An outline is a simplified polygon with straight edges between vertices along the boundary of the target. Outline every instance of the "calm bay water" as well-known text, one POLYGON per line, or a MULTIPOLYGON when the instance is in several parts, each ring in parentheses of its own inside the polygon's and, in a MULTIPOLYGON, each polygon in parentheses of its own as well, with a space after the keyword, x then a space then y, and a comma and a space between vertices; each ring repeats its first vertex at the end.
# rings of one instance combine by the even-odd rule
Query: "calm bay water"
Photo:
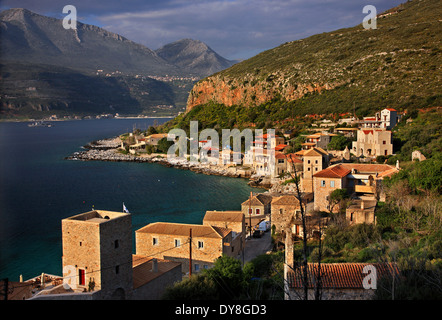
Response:
MULTIPOLYGON (((92 206, 96 209, 115 211, 122 211, 123 201, 132 215, 133 232, 146 224, 157 221, 191 223, 201 223, 206 210, 240 210, 240 204, 246 200, 251 191, 257 192, 262 191, 247 186, 247 180, 199 174, 190 171, 168 168, 158 164, 119 162, 89 162, 64 160, 65 157, 80 149, 84 145, 91 141, 115 136, 132 130, 133 126, 145 130, 155 119, 107 119, 55 122, 55 127, 28 127, 28 123, 0 123, 0 279, 8 277, 12 281, 18 281, 21 273, 25 279, 39 275, 43 272, 61 275, 61 220, 67 217, 91 210, 92 206)), ((168 119, 157 119, 159 124, 168 119)))

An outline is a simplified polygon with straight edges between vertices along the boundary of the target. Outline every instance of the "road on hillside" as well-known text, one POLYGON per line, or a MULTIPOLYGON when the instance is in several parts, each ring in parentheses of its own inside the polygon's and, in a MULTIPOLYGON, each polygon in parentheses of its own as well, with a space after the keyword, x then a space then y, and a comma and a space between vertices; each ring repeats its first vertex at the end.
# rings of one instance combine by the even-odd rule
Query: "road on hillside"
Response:
MULTIPOLYGON (((271 231, 266 231, 261 238, 252 238, 245 241, 244 258, 244 263, 248 262, 254 258, 259 255, 264 254, 272 249, 271 236, 271 231)), ((243 261, 243 258, 241 254, 240 256, 240 260, 243 261)))

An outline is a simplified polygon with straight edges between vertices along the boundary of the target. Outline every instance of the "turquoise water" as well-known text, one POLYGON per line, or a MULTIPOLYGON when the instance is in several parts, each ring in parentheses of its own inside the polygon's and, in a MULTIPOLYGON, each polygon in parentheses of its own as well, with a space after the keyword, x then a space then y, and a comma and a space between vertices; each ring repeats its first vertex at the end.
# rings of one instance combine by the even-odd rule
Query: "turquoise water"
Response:
MULTIPOLYGON (((247 199, 251 191, 257 192, 264 191, 247 186, 248 180, 198 174, 190 171, 168 168, 158 164, 121 162, 89 162, 63 160, 68 156, 90 141, 115 136, 122 133, 131 131, 134 125, 143 130, 153 123, 154 119, 107 119, 105 120, 91 120, 56 122, 54 127, 28 127, 26 123, 0 123, 0 278, 8 278, 12 281, 18 281, 21 274, 26 279, 39 275, 43 272, 61 275, 61 219, 91 210, 91 208, 121 212, 123 201, 132 215, 133 232, 146 224, 157 221, 191 223, 201 223, 206 210, 240 210, 240 204, 247 199)), ((160 124, 167 119, 157 119, 160 124)))

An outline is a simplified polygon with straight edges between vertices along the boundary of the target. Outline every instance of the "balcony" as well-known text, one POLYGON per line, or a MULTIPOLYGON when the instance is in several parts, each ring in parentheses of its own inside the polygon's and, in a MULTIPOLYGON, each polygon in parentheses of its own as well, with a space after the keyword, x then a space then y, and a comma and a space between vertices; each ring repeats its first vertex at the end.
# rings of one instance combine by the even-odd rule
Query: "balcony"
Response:
POLYGON ((374 194, 375 192, 375 186, 365 185, 355 185, 355 192, 360 193, 370 193, 374 194))

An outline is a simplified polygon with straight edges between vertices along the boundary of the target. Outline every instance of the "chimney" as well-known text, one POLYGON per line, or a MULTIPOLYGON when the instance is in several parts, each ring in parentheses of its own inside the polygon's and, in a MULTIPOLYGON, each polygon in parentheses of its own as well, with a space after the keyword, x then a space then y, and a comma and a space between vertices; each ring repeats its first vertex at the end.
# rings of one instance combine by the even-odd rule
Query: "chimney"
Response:
POLYGON ((153 260, 152 258, 152 272, 156 272, 154 273, 158 272, 158 261, 155 257, 153 260))

